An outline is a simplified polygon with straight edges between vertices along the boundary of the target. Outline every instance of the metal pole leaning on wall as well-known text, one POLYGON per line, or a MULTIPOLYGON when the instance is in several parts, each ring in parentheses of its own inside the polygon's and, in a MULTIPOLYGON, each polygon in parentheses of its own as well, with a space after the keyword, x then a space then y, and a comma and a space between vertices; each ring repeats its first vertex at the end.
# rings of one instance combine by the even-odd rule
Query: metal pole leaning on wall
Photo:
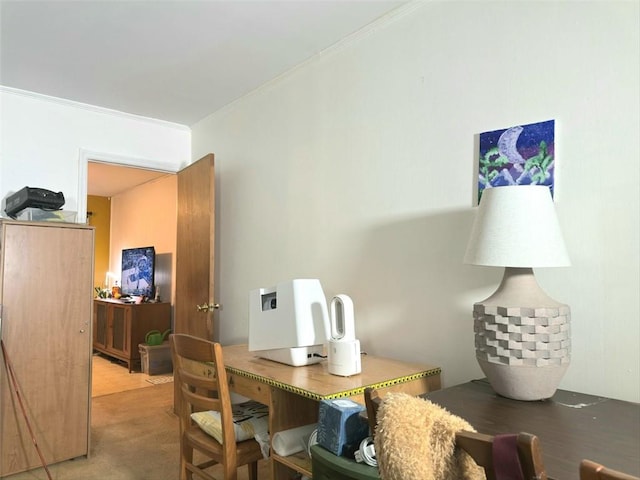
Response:
POLYGON ((24 407, 13 368, 11 364, 10 359, 3 340, 0 339, 0 348, 1 348, 4 361, 13 389, 17 399, 24 419, 30 435, 48 479, 52 480, 52 477, 46 462, 38 444, 24 407))

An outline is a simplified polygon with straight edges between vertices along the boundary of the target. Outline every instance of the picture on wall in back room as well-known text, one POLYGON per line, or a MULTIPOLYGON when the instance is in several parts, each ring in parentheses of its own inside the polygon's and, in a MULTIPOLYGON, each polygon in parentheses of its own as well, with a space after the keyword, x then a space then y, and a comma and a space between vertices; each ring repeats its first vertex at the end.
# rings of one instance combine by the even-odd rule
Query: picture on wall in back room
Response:
POLYGON ((545 185, 549 187, 552 197, 554 192, 554 169, 555 163, 554 146, 555 120, 515 126, 505 129, 481 133, 479 137, 478 194, 477 199, 479 204, 484 189, 510 185, 545 185))

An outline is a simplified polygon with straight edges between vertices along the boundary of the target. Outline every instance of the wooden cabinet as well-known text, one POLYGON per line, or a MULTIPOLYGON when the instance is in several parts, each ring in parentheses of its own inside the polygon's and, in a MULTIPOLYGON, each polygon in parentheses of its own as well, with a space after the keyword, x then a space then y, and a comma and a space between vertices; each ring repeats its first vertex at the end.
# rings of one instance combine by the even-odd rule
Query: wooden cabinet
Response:
MULTIPOLYGON (((21 401, 24 406, 35 437, 45 459, 50 464, 77 457, 88 455, 90 434, 91 364, 91 328, 93 281, 94 230, 90 226, 61 223, 38 223, 1 220, 0 225, 0 334, 19 387, 21 401)), ((42 466, 27 427, 8 372, 6 362, 0 360, 0 477, 42 466)))
POLYGON ((130 372, 134 367, 140 364, 139 344, 144 343, 146 334, 153 329, 164 332, 171 327, 171 303, 146 303, 138 304, 124 303, 118 300, 101 300, 95 299, 94 304, 93 337, 93 349, 126 362, 130 372))

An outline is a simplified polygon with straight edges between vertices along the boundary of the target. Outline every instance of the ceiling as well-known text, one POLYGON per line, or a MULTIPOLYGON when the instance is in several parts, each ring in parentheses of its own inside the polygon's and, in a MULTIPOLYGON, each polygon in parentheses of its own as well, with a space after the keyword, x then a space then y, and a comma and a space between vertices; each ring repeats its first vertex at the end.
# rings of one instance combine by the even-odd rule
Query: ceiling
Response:
MULTIPOLYGON (((46 0, 42 1, 0 0, 0 85, 189 126, 321 52, 405 4, 409 0, 162 0, 46 0)), ((90 163, 88 171, 88 194, 110 197, 167 173, 90 163)))
POLYGON ((0 85, 190 126, 212 113, 307 60, 404 4, 409 0, 162 0, 34 0, 0 0, 0 85))
POLYGON ((130 167, 126 167, 110 164, 89 162, 87 174, 88 189, 87 194, 104 197, 112 197, 118 194, 152 181, 158 178, 171 174, 169 173, 130 167))

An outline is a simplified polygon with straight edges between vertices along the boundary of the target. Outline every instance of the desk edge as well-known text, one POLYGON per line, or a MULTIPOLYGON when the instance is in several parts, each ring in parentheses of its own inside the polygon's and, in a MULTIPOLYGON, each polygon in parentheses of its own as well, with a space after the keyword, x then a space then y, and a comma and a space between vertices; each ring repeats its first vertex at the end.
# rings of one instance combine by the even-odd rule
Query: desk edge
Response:
POLYGON ((350 397, 363 394, 366 388, 371 388, 378 389, 409 382, 422 378, 441 374, 441 368, 437 367, 410 375, 400 377, 377 383, 337 392, 325 395, 321 395, 310 391, 255 374, 230 366, 225 366, 227 372, 251 379, 259 381, 271 386, 308 398, 318 401, 350 397))

